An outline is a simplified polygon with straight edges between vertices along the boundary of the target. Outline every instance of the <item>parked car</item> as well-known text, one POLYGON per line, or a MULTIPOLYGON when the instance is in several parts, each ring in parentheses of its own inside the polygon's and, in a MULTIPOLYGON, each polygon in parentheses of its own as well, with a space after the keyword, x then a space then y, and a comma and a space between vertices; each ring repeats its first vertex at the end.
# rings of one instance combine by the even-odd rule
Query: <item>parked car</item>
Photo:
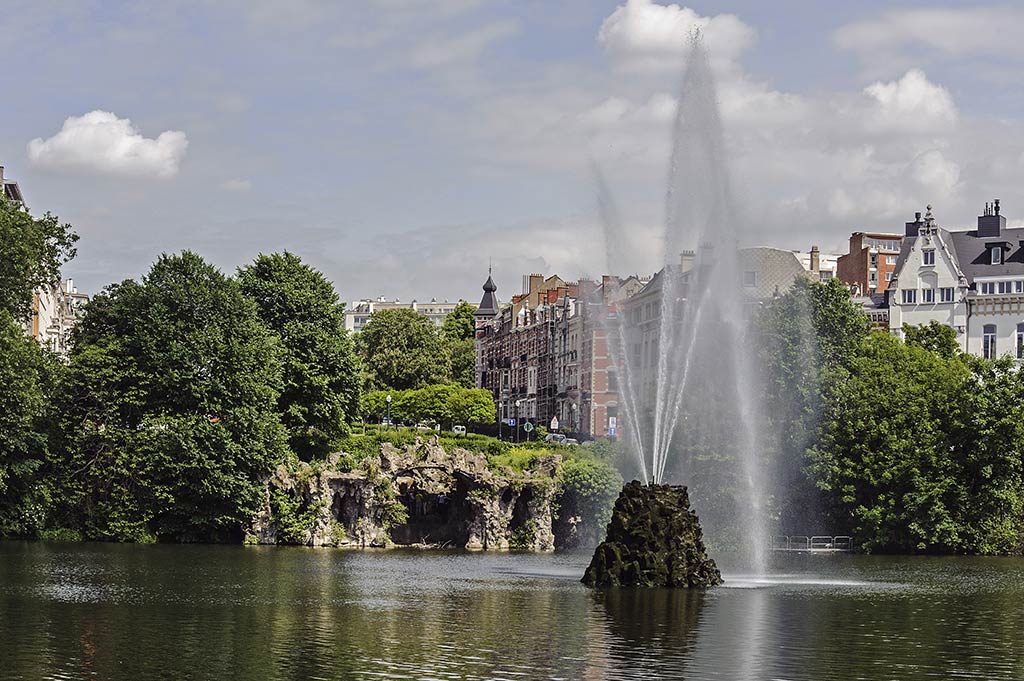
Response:
POLYGON ((416 430, 424 431, 431 430, 436 430, 436 424, 429 422, 420 422, 415 425, 416 430))
POLYGON ((567 438, 562 441, 562 444, 569 445, 579 445, 579 441, 577 439, 571 438, 567 438))
POLYGON ((568 438, 565 435, 558 433, 550 433, 544 437, 544 442, 558 444, 564 444, 568 438))
POLYGON ((466 435, 467 431, 466 427, 462 425, 453 425, 452 430, 453 434, 457 436, 466 435))
POLYGON ((380 425, 388 427, 394 425, 393 421, 386 417, 385 417, 381 419, 380 425))

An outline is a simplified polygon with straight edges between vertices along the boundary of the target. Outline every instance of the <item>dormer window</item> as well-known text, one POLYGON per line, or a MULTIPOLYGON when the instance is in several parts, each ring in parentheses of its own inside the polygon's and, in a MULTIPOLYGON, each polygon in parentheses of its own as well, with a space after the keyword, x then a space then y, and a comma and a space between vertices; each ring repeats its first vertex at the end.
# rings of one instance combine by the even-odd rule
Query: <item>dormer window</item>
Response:
POLYGON ((995 246, 990 249, 990 264, 995 265, 1002 264, 1002 251, 999 246, 995 246))
POLYGON ((935 262, 935 252, 933 249, 923 250, 923 265, 928 266, 934 266, 935 262))

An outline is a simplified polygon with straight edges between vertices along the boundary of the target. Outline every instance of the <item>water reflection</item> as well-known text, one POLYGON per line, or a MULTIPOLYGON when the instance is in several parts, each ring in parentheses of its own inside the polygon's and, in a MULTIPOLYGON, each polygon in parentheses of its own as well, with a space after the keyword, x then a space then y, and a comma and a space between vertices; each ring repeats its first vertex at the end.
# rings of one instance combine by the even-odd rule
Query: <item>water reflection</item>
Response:
POLYGON ((371 553, 279 548, 83 545, 0 542, 0 677, 7 679, 370 679, 579 679, 607 681, 644 678, 728 679, 1024 679, 1024 561, 1009 559, 918 559, 851 557, 797 559, 775 566, 769 581, 754 581, 726 571, 727 587, 706 593, 664 590, 586 590, 577 581, 589 557, 475 554, 371 553))

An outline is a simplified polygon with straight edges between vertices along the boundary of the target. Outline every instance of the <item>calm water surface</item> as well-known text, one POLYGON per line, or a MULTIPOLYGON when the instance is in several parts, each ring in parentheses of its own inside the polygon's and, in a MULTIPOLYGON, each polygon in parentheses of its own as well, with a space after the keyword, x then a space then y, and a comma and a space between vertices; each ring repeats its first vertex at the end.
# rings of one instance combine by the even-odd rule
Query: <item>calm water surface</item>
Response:
POLYGON ((589 591, 578 582, 589 556, 378 552, 220 546, 157 546, 0 542, 0 679, 390 679, 587 679, 802 680, 845 679, 1024 679, 1024 560, 1009 559, 794 556, 775 565, 770 580, 756 581, 726 570, 727 586, 705 593, 654 590, 589 591))

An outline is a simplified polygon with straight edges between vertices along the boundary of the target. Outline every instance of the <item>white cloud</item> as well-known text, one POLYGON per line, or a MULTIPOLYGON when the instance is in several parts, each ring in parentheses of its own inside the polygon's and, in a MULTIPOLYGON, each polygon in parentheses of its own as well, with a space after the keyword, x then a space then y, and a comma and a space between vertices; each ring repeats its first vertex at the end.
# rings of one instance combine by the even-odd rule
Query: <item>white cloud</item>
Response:
POLYGON ((607 51, 628 66, 649 69, 678 68, 679 58, 687 49, 691 35, 699 30, 713 60, 725 62, 733 60, 754 43, 756 36, 755 30, 730 13, 705 18, 693 10, 676 4, 660 5, 648 0, 628 0, 603 21, 597 39, 607 51))
POLYGON ((959 181, 960 175, 960 168, 958 164, 951 160, 945 158, 941 151, 933 149, 919 155, 910 165, 910 176, 923 188, 934 192, 939 195, 947 195, 953 191, 959 181))
POLYGON ((919 69, 911 69, 898 80, 890 82, 877 82, 865 88, 864 92, 877 102, 874 123, 884 127, 922 129, 947 128, 956 123, 958 111, 948 90, 929 81, 925 73, 919 69))
POLYGON ((188 144, 186 133, 179 131, 165 131, 154 139, 144 137, 127 118, 122 119, 109 112, 96 110, 79 117, 72 116, 66 119, 61 130, 48 139, 36 138, 28 143, 27 150, 30 161, 37 166, 49 170, 98 173, 142 177, 169 178, 177 174, 188 144))
POLYGON ((413 50, 411 56, 411 63, 418 68, 426 69, 474 59, 489 45, 515 34, 519 29, 518 22, 510 20, 496 21, 460 35, 452 36, 438 37, 425 41, 413 50))
POLYGON ((886 12, 877 18, 848 24, 835 31, 833 38, 837 45, 866 55, 890 52, 894 50, 914 50, 923 47, 954 56, 970 54, 998 54, 1024 56, 1024 44, 1008 37, 1024 32, 1024 11, 1020 7, 998 6, 980 7, 899 9, 886 12))
POLYGON ((251 181, 247 179, 234 178, 236 179, 229 179, 221 184, 221 188, 226 191, 239 192, 248 192, 251 188, 251 181))

